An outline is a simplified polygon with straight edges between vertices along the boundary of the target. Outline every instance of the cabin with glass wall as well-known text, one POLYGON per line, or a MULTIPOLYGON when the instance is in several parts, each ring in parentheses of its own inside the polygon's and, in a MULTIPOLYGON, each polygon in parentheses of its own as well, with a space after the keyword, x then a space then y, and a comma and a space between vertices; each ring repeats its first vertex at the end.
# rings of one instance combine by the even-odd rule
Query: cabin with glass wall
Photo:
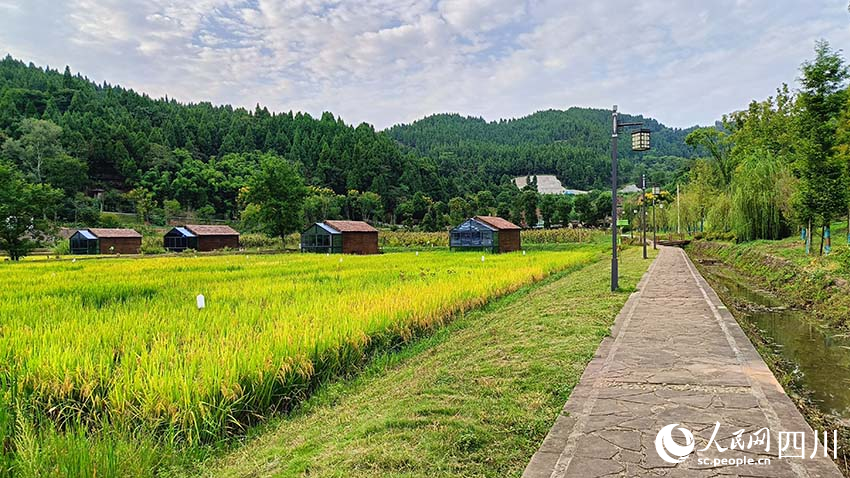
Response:
POLYGON ((69 239, 70 253, 76 255, 99 254, 140 254, 142 235, 133 229, 120 229, 90 228, 77 230, 69 239))
POLYGON ((450 250, 482 250, 496 253, 517 251, 521 249, 520 227, 502 218, 493 216, 476 216, 465 221, 450 231, 450 250))
POLYGON ((327 220, 327 221, 315 223, 301 233, 301 252, 360 254, 379 254, 378 239, 378 230, 367 223, 362 221, 327 220))

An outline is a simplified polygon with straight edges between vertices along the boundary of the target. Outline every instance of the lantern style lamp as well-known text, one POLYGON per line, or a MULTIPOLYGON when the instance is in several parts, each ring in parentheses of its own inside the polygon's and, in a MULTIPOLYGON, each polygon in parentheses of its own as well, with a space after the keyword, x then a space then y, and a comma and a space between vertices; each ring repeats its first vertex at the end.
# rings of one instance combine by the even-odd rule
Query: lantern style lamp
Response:
POLYGON ((645 128, 642 128, 631 133, 632 145, 632 151, 648 151, 650 148, 650 130, 645 128))

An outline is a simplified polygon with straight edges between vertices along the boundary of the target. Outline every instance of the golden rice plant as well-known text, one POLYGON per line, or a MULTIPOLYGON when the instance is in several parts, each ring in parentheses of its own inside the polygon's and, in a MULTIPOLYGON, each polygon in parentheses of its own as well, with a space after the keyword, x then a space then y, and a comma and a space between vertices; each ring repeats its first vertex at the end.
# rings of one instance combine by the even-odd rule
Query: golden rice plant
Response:
POLYGON ((253 256, 239 255, 62 261, 34 261, 0 266, 0 397, 13 393, 31 409, 39 410, 56 423, 89 423, 148 430, 175 442, 200 443, 234 433, 280 409, 288 408, 304 398, 323 380, 358 369, 374 350, 396 345, 443 324, 448 318, 559 270, 595 259, 595 249, 496 255, 439 251, 394 253, 377 256, 354 256, 295 254, 253 256), (206 309, 195 306, 199 293, 206 297, 206 309))

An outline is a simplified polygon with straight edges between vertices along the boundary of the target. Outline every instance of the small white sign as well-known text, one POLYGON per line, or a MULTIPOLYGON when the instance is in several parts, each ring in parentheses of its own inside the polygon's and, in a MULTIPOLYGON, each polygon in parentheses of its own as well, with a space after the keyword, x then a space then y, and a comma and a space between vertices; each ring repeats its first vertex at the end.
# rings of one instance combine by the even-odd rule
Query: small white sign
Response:
POLYGON ((199 294, 196 299, 197 303, 197 307, 199 310, 205 308, 205 298, 203 294, 199 294))

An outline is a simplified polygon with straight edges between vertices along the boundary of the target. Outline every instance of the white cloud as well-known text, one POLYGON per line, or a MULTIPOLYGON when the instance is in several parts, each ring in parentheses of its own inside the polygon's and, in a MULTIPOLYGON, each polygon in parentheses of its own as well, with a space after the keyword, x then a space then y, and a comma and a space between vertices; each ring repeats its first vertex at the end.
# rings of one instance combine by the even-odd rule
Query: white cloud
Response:
POLYGON ((351 122, 369 121, 381 127, 446 110, 490 118, 520 116, 541 109, 575 105, 607 107, 616 102, 626 111, 643 113, 678 127, 711 122, 725 112, 744 107, 751 99, 767 97, 783 82, 793 82, 800 62, 810 57, 814 41, 824 37, 837 46, 850 44, 850 23, 843 0, 819 0, 795 5, 767 0, 669 1, 656 0, 601 2, 546 0, 75 0, 59 3, 46 0, 12 2, 0 0, 0 44, 18 58, 56 67, 67 65, 98 81, 117 83, 157 96, 166 95, 187 101, 210 101, 250 107, 259 102, 279 111, 304 109, 314 115, 328 109, 351 122))

